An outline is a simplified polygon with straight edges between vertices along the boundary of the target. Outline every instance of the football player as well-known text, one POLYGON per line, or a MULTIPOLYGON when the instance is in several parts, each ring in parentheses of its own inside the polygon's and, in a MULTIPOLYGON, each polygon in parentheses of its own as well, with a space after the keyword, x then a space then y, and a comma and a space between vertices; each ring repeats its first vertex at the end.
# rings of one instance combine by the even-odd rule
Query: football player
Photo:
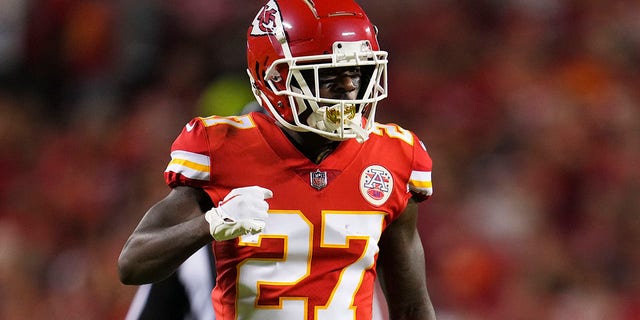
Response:
POLYGON ((187 257, 211 242, 215 257, 217 279, 212 298, 216 319, 276 319, 299 320, 371 319, 376 276, 380 276, 391 319, 435 320, 435 313, 427 291, 423 248, 416 226, 418 203, 432 196, 431 159, 417 135, 394 124, 382 124, 375 121, 376 105, 387 96, 387 53, 380 50, 375 29, 361 8, 351 0, 271 0, 259 10, 247 33, 248 72, 254 95, 267 112, 227 117, 212 116, 195 118, 187 124, 172 145, 170 161, 164 174, 171 192, 148 210, 124 246, 118 262, 121 281, 126 284, 150 283, 167 278, 187 257))

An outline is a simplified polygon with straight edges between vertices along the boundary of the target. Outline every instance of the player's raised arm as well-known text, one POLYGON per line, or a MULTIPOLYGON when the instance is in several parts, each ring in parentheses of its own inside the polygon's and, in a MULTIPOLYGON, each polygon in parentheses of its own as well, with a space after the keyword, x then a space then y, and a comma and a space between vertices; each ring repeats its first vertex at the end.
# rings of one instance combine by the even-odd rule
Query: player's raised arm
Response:
POLYGON ((201 247, 212 241, 212 237, 209 231, 209 225, 205 219, 204 212, 211 207, 211 201, 207 195, 202 189, 190 187, 176 187, 165 197, 148 210, 124 246, 118 261, 120 280, 125 284, 140 284, 154 282, 164 279, 177 269, 180 264, 201 247))
POLYGON ((215 239, 217 241, 231 240, 243 235, 259 233, 264 229, 269 204, 264 200, 273 197, 270 190, 257 186, 234 188, 217 206, 207 210, 211 205, 208 195, 201 188, 187 187, 176 187, 166 197, 151 208, 145 215, 125 245, 119 260, 119 269, 121 281, 127 284, 137 284, 153 282, 163 279, 176 270, 179 265, 200 248, 215 239))
POLYGON ((436 320, 434 309, 427 290, 424 254, 422 244, 416 226, 418 207, 416 201, 410 200, 407 207, 401 216, 392 223, 383 233, 380 243, 380 251, 378 259, 381 280, 389 308, 390 320, 436 320))

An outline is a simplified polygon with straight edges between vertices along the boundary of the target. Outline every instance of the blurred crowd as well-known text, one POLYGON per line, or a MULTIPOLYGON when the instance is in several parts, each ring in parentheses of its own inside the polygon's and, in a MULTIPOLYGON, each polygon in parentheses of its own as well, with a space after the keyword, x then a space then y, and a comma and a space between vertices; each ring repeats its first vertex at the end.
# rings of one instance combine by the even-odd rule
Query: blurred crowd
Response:
MULTIPOLYGON (((421 205, 420 230, 426 254, 430 291, 440 320, 511 319, 603 319, 640 320, 640 78, 640 2, 633 0, 360 0, 373 22, 379 26, 381 47, 390 52, 389 76, 390 96, 379 108, 378 121, 395 122, 421 136, 434 160, 434 197, 421 205)), ((245 31, 263 2, 258 0, 0 0, 0 319, 123 319, 136 288, 119 284, 116 261, 126 238, 149 206, 169 192, 161 176, 169 157, 170 144, 188 120, 196 115, 232 114, 252 99, 245 73, 245 31)))

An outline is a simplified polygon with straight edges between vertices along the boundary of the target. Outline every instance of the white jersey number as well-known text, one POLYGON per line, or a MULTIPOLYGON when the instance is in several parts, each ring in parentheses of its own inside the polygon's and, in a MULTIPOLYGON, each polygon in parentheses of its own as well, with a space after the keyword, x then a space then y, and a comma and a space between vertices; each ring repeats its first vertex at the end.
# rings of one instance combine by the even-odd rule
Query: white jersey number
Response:
MULTIPOLYGON (((276 319, 303 320, 307 319, 307 297, 280 297, 280 304, 276 306, 262 306, 258 304, 260 284, 291 286, 306 278, 310 273, 313 245, 313 226, 300 211, 271 211, 264 231, 258 235, 241 237, 239 245, 259 247, 263 238, 279 238, 284 240, 284 251, 282 259, 245 259, 238 267, 238 314, 248 315, 247 319, 276 319)), ((360 258, 343 269, 326 305, 315 307, 315 320, 355 320, 354 297, 359 288, 365 272, 373 266, 375 254, 379 251, 377 244, 381 234, 385 213, 373 211, 322 211, 321 240, 320 247, 335 248, 337 256, 341 249, 348 248, 350 239, 366 240, 366 244, 360 258)))

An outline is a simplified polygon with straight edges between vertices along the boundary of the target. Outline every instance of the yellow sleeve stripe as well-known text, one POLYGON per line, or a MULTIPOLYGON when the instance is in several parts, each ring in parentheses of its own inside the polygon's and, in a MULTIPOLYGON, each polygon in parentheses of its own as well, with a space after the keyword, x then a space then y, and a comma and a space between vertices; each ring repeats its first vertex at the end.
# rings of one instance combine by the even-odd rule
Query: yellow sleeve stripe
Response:
POLYGON ((166 172, 173 172, 178 173, 190 179, 209 181, 210 175, 210 158, 204 155, 181 150, 176 150, 171 153, 172 160, 169 163, 165 171, 166 172))
POLYGON ((209 166, 207 166, 192 162, 188 160, 180 159, 172 159, 169 165, 175 165, 179 167, 181 166, 198 171, 204 172, 209 170, 209 166))
POLYGON ((422 194, 431 195, 433 192, 431 177, 431 171, 412 171, 409 181, 409 189, 415 192, 424 193, 422 194))
POLYGON ((432 188, 432 182, 430 181, 413 181, 413 180, 409 182, 411 185, 417 188, 432 188))

